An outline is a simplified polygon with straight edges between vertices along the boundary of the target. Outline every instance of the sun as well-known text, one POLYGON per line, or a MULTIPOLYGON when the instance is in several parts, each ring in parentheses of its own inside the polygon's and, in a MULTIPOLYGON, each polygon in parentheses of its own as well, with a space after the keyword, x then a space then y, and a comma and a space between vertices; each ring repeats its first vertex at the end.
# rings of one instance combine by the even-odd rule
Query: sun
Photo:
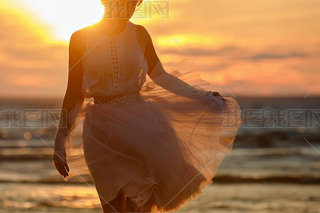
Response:
POLYGON ((34 0, 11 0, 11 3, 14 2, 18 5, 23 5, 28 10, 31 15, 36 17, 38 21, 43 23, 50 28, 55 35, 51 35, 55 38, 60 41, 67 41, 71 38, 72 33, 86 26, 90 25, 99 21, 103 15, 103 7, 100 2, 100 0, 34 0))
MULTIPOLYGON (((60 43, 65 43, 69 42, 72 33, 89 25, 99 22, 103 16, 104 8, 100 0, 1 0, 0 5, 1 7, 8 6, 11 10, 18 11, 29 16, 31 20, 26 20, 30 23, 34 25, 37 23, 39 24, 37 31, 44 31, 37 34, 47 34, 43 37, 47 42, 60 43)), ((144 18, 139 18, 139 22, 144 22, 144 18)), ((150 1, 149 0, 145 0, 144 2, 150 1)))

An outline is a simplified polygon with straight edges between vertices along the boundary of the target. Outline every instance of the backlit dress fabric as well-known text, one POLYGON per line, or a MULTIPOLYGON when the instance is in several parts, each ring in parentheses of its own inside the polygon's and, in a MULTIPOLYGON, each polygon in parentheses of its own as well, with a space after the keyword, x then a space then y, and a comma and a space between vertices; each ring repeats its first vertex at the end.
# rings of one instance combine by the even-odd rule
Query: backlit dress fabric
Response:
POLYGON ((162 74, 163 68, 159 61, 152 72, 156 73, 152 78, 148 76, 148 64, 144 55, 144 50, 139 46, 136 35, 137 26, 129 21, 121 33, 100 39, 101 35, 89 26, 83 29, 85 35, 86 53, 82 61, 83 71, 83 82, 82 87, 85 98, 95 98, 96 102, 86 101, 77 105, 69 116, 75 121, 72 130, 82 119, 83 125, 81 152, 72 146, 71 136, 66 140, 67 158, 71 173, 65 179, 66 181, 75 176, 86 174, 91 175, 102 203, 106 204, 117 196, 121 189, 133 203, 137 211, 154 212, 164 212, 177 210, 186 204, 192 198, 196 198, 206 186, 210 185, 224 156, 231 152, 234 140, 242 121, 240 108, 236 100, 232 97, 225 97, 224 101, 218 96, 213 96, 207 92, 211 85, 207 81, 201 80, 199 72, 181 64, 177 64, 172 70, 166 70, 168 74, 162 74), (177 82, 176 77, 187 84, 177 82))

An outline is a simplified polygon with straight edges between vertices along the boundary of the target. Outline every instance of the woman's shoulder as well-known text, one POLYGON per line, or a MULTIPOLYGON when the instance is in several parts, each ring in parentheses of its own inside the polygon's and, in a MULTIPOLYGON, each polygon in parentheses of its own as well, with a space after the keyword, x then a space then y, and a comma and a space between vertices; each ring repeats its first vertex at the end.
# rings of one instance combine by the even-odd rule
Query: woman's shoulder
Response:
POLYGON ((145 27, 141 25, 137 24, 134 24, 136 28, 136 36, 139 43, 143 50, 144 48, 145 50, 145 46, 146 47, 148 43, 152 42, 151 39, 151 37, 149 33, 145 27))
POLYGON ((87 38, 90 34, 90 33, 94 28, 96 24, 92 24, 87 26, 86 26, 77 30, 72 33, 70 40, 70 42, 73 40, 79 43, 83 43, 85 46, 87 42, 87 38))
POLYGON ((95 27, 97 24, 98 23, 93 23, 95 24, 88 25, 73 32, 72 36, 70 37, 74 36, 75 37, 85 37, 85 35, 95 28, 95 27))
POLYGON ((139 37, 145 39, 143 40, 147 40, 151 39, 151 37, 148 31, 143 25, 135 24, 134 24, 136 27, 137 34, 139 37))
POLYGON ((85 27, 80 29, 79 29, 73 32, 71 36, 70 41, 74 40, 75 41, 85 41, 86 31, 87 31, 87 27, 85 27))
POLYGON ((82 52, 84 52, 86 48, 87 44, 87 33, 88 27, 84 27, 84 28, 79 29, 73 32, 70 38, 70 42, 69 45, 78 50, 82 52))

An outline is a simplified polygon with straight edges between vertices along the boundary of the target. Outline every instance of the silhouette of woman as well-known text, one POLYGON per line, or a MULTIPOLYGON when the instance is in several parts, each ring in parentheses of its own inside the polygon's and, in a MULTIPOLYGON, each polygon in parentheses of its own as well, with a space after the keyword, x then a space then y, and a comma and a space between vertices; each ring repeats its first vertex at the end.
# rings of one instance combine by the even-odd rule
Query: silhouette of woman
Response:
POLYGON ((74 176, 88 174, 93 180, 104 212, 165 212, 180 209, 187 201, 200 195, 202 189, 210 184, 225 154, 230 153, 234 139, 242 122, 239 105, 233 97, 223 97, 217 92, 208 91, 210 84, 201 79, 196 71, 180 64, 171 72, 164 70, 155 51, 150 35, 146 29, 129 21, 137 7, 143 0, 100 0, 105 7, 104 16, 99 22, 74 32, 70 39, 69 50, 69 69, 67 90, 63 101, 60 122, 54 141, 53 164, 66 181, 74 176), (80 148, 83 148, 83 153, 71 142, 71 132, 83 117, 83 133, 80 148))

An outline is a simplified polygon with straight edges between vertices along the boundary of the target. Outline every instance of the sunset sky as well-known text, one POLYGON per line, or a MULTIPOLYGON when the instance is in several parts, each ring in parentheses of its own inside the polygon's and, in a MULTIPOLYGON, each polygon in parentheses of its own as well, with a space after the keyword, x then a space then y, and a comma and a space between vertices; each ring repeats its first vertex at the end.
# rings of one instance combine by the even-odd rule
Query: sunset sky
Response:
MULTIPOLYGON (((169 67, 185 58, 190 58, 212 77, 210 81, 214 84, 220 84, 219 92, 228 96, 227 88, 236 96, 293 96, 320 95, 320 0, 274 0, 169 0, 168 16, 158 13, 153 14, 149 17, 142 18, 137 15, 130 20, 137 24, 144 25, 151 35, 158 55, 165 67, 169 67)), ((0 0, 0 24, 1 32, 0 48, 1 96, 56 97, 62 97, 66 89, 68 66, 68 44, 71 34, 75 31, 98 21, 102 18, 103 8, 99 0, 0 0)), ((151 1, 145 1, 141 7, 140 13, 151 1)))

